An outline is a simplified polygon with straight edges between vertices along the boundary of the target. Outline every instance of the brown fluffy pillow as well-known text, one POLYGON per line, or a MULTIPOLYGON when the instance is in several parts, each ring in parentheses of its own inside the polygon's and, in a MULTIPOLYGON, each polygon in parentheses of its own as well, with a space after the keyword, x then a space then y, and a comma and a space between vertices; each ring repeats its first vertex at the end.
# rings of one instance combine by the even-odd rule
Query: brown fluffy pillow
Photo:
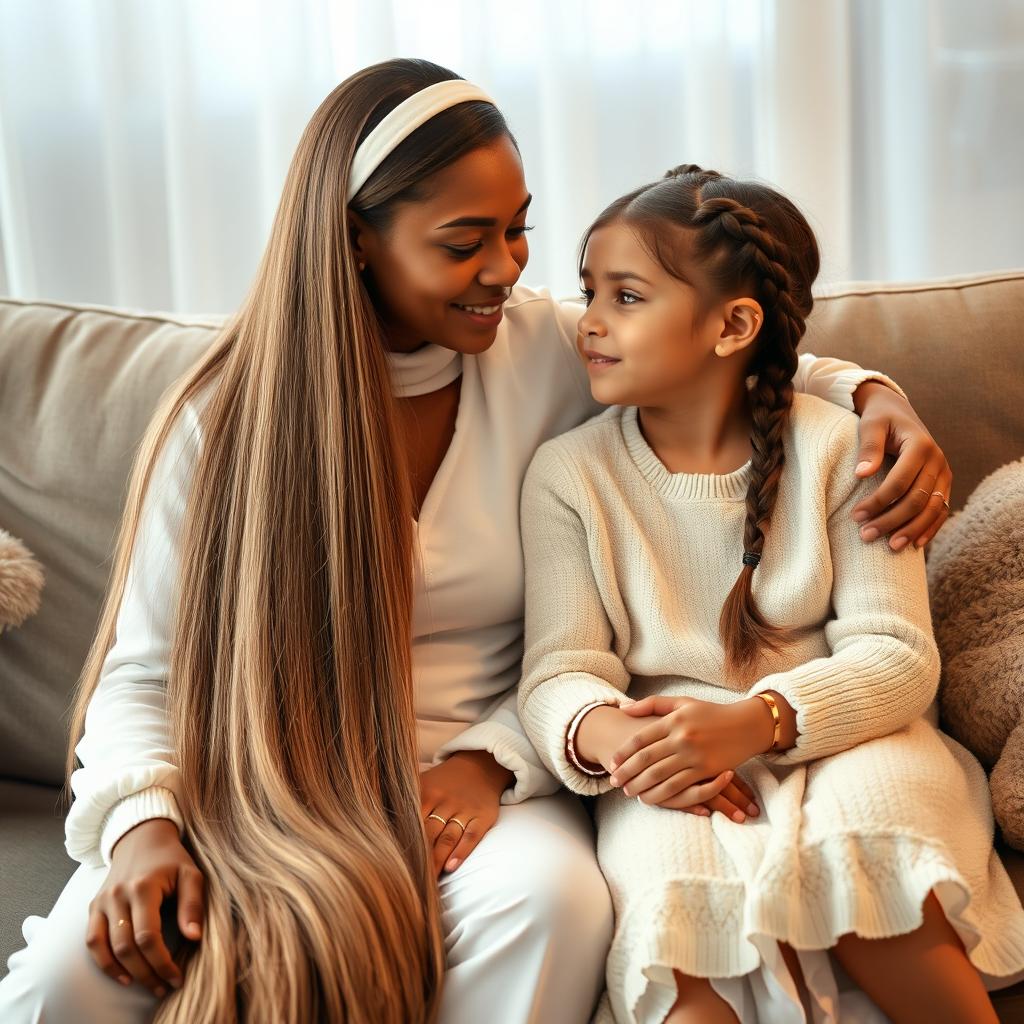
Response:
POLYGON ((20 541, 0 528, 0 633, 6 627, 19 625, 28 617, 38 611, 44 579, 42 568, 20 541))
POLYGON ((929 550, 928 573, 933 623, 943 663, 940 700, 944 729, 974 753, 991 773, 990 780, 995 817, 1008 843, 1024 850, 1024 459, 1005 465, 980 483, 961 511, 940 531, 929 550))

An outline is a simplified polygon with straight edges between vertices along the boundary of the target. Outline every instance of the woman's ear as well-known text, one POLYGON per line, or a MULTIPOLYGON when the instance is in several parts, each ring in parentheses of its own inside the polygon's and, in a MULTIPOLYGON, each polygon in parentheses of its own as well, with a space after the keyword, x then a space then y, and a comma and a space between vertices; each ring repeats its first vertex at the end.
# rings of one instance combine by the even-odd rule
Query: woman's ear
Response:
POLYGON ((719 357, 727 357, 745 349, 756 339, 764 320, 762 307, 756 300, 749 298, 739 298, 727 303, 723 312, 723 327, 714 351, 719 357))
POLYGON ((368 251, 372 246, 373 230, 359 214, 349 209, 347 213, 350 240, 360 272, 365 270, 368 260, 368 251))

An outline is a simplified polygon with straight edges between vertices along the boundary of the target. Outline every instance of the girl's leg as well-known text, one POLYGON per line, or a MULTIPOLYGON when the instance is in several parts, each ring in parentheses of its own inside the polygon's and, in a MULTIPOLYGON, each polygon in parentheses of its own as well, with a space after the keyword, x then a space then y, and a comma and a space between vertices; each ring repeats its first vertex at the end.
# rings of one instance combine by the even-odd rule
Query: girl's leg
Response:
POLYGON ((997 1024, 997 1017, 979 974, 970 962, 958 937, 946 918, 933 892, 925 900, 923 925, 914 932, 886 939, 866 940, 852 934, 842 936, 832 951, 850 976, 896 1024, 926 1020, 938 1024, 997 1024))
POLYGON ((592 826, 579 799, 566 792, 501 807, 498 821, 463 865, 440 879, 448 968, 438 1024, 551 1024, 584 1024, 589 1021, 604 984, 604 968, 614 926, 608 887, 597 864, 592 826))
POLYGON ((28 945, 10 955, 8 962, 9 974, 0 981, 0 1020, 7 1024, 35 1024, 39 1022, 74 1022, 78 1024, 142 1024, 151 1020, 158 1001, 148 990, 136 982, 126 988, 105 975, 96 964, 85 944, 89 904, 107 875, 108 868, 80 865, 62 891, 48 916, 29 916, 21 927, 28 945))
POLYGON ((665 1020, 664 1024, 738 1024, 737 1019, 728 1003, 717 994, 706 979, 690 977, 674 971, 679 996, 665 1020))

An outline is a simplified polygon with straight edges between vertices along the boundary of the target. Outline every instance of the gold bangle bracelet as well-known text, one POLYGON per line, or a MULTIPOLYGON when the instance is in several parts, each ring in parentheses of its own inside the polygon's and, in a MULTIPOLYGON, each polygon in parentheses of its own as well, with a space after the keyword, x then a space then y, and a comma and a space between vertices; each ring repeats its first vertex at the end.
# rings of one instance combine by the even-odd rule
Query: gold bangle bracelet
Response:
POLYGON ((777 702, 772 694, 765 692, 759 692, 755 696, 762 699, 771 711, 774 727, 772 744, 765 753, 777 750, 781 735, 781 717, 777 702))

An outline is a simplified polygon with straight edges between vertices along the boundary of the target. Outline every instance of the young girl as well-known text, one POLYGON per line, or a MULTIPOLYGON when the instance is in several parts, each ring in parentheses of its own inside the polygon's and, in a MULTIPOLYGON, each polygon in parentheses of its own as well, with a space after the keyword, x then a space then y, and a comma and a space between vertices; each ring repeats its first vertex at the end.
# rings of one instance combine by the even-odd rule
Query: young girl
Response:
POLYGON ((522 518, 527 585, 526 648, 519 700, 522 722, 547 766, 577 793, 597 795, 598 855, 614 899, 616 932, 606 971, 611 1004, 618 1022, 791 1022, 879 1020, 863 993, 840 994, 832 969, 836 960, 892 1021, 995 1022, 981 975, 1009 980, 1024 968, 1024 912, 992 847, 992 821, 985 777, 976 761, 932 724, 939 663, 930 627, 923 550, 862 545, 851 515, 873 482, 855 480, 856 417, 814 397, 794 393, 793 377, 819 259, 814 236, 795 206, 772 189, 687 166, 614 202, 585 237, 580 272, 587 304, 577 339, 595 399, 614 408, 540 448, 523 483, 522 518), (737 769, 754 795, 749 807, 710 814, 737 769))

